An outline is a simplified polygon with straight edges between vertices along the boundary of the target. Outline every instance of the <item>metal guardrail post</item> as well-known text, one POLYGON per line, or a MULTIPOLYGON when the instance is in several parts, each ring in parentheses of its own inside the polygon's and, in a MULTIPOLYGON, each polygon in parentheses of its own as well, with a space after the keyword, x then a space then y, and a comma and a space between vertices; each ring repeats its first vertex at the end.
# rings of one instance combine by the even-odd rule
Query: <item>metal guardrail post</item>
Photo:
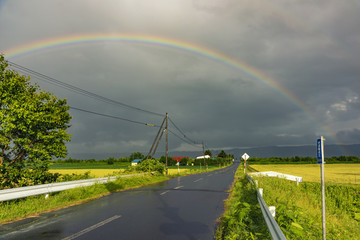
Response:
MULTIPOLYGON (((286 238, 279 226, 272 215, 268 208, 259 191, 257 187, 256 188, 257 197, 263 216, 265 221, 271 235, 272 239, 277 240, 286 240, 286 238)), ((255 184, 255 183, 252 177, 248 175, 247 176, 248 180, 253 184, 255 184)))

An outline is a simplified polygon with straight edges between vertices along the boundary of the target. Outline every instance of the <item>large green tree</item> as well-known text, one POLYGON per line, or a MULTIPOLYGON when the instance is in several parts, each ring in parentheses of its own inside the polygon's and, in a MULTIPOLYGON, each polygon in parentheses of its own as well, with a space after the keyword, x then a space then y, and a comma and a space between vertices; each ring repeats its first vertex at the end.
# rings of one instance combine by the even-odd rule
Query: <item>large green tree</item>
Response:
POLYGON ((206 151, 205 149, 204 155, 210 155, 208 156, 212 157, 212 153, 208 148, 206 151))
POLYGON ((15 71, 10 69, 8 64, 3 55, 0 55, 0 152, 1 156, 0 163, 0 168, 15 167, 19 169, 23 168, 25 164, 30 165, 41 163, 54 157, 65 157, 67 152, 65 143, 70 140, 70 136, 66 131, 69 126, 71 117, 68 112, 69 108, 66 100, 59 99, 50 93, 40 89, 38 85, 30 83, 30 78, 19 74, 15 71))
POLYGON ((226 152, 224 150, 220 150, 222 151, 217 155, 217 157, 226 158, 227 156, 226 152))
POLYGON ((133 153, 129 156, 129 160, 132 161, 135 159, 144 159, 145 157, 142 153, 138 152, 135 152, 133 153))

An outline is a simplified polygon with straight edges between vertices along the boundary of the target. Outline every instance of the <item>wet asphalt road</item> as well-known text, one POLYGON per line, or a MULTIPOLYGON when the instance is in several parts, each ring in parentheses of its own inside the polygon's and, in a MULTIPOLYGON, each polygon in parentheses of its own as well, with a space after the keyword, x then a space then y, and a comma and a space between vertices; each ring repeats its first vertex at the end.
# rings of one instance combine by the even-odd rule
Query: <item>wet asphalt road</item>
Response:
POLYGON ((213 239, 216 228, 216 219, 220 217, 223 211, 223 202, 228 196, 227 191, 233 182, 235 171, 240 164, 236 163, 231 166, 221 170, 189 176, 178 177, 162 183, 150 185, 146 187, 115 193, 84 204, 40 215, 40 216, 1 226, 0 231, 0 239, 34 239, 38 240, 51 239, 77 240, 108 239, 152 239, 156 240, 167 239, 181 240, 186 239, 202 239, 206 240, 213 239))

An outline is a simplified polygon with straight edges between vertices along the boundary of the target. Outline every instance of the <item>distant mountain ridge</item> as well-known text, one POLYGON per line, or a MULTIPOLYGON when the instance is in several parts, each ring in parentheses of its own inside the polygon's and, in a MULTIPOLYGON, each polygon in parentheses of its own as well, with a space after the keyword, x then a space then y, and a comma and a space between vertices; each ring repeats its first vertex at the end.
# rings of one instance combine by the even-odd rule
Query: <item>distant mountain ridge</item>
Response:
MULTIPOLYGON (((315 143, 314 145, 298 146, 272 146, 262 147, 240 148, 224 149, 226 153, 234 155, 237 160, 246 152, 251 157, 259 157, 263 158, 268 157, 293 157, 297 156, 302 157, 316 157, 316 148, 315 143)), ((355 156, 360 157, 360 144, 353 144, 351 145, 325 145, 324 148, 325 153, 325 157, 340 156, 355 156)), ((72 153, 67 156, 76 159, 98 159, 106 159, 110 157, 114 157, 116 158, 129 156, 132 153, 72 153)), ((202 155, 201 151, 173 151, 169 152, 169 156, 179 157, 180 156, 187 156, 193 158, 197 156, 202 155)), ((158 152, 155 157, 159 157, 166 154, 163 152, 158 152)), ((215 156, 219 151, 214 151, 210 149, 215 156)))
MULTIPOLYGON (((237 158, 246 152, 249 155, 255 157, 293 157, 297 156, 302 157, 316 157, 316 146, 315 145, 311 146, 277 146, 261 147, 242 149, 231 149, 225 152, 233 154, 237 158)), ((351 145, 324 145, 324 153, 325 157, 342 156, 356 156, 360 157, 360 144, 355 144, 351 145)))

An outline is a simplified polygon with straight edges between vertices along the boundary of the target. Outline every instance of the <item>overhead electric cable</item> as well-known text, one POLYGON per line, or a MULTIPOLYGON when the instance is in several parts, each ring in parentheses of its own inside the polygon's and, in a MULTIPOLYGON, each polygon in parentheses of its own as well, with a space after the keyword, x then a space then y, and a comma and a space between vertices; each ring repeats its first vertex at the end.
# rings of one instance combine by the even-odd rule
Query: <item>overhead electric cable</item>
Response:
POLYGON ((70 110, 71 109, 88 113, 105 117, 117 119, 134 123, 138 124, 145 125, 153 127, 160 127, 160 126, 153 124, 146 123, 132 120, 120 117, 104 114, 91 111, 79 108, 73 107, 70 106, 70 110))
POLYGON ((174 122, 170 117, 169 119, 170 121, 173 125, 188 141, 193 142, 193 144, 198 144, 200 143, 195 143, 197 142, 193 140, 186 136, 186 135, 174 122))
MULTIPOLYGON (((136 107, 114 100, 108 98, 72 85, 61 81, 25 67, 13 62, 9 61, 10 65, 17 69, 24 74, 32 76, 38 79, 60 87, 73 92, 95 99, 103 102, 112 104, 117 105, 131 109, 144 112, 150 114, 163 117, 164 115, 159 113, 136 107)), ((84 112, 101 116, 106 117, 117 119, 130 122, 149 126, 160 127, 160 126, 132 120, 120 117, 99 113, 79 108, 74 107, 70 107, 71 109, 84 112)), ((173 120, 169 118, 170 121, 173 125, 183 136, 183 138, 177 135, 177 134, 170 130, 169 131, 178 138, 187 143, 194 146, 198 147, 196 141, 193 140, 187 137, 185 133, 175 124, 173 120)))
POLYGON ((181 137, 174 132, 170 130, 168 130, 168 131, 178 138, 180 139, 186 143, 190 145, 192 145, 196 147, 199 147, 198 144, 191 142, 186 139, 181 137))
POLYGON ((90 92, 78 87, 72 85, 61 81, 38 72, 22 66, 13 62, 9 61, 8 61, 11 65, 12 66, 27 74, 31 75, 39 79, 58 86, 73 92, 75 92, 101 101, 113 104, 143 112, 154 115, 163 117, 165 115, 151 111, 136 107, 117 101, 110 99, 94 93, 90 92))
POLYGON ((178 127, 176 125, 172 120, 173 119, 169 118, 170 121, 179 132, 186 138, 186 136, 184 132, 178 127))

